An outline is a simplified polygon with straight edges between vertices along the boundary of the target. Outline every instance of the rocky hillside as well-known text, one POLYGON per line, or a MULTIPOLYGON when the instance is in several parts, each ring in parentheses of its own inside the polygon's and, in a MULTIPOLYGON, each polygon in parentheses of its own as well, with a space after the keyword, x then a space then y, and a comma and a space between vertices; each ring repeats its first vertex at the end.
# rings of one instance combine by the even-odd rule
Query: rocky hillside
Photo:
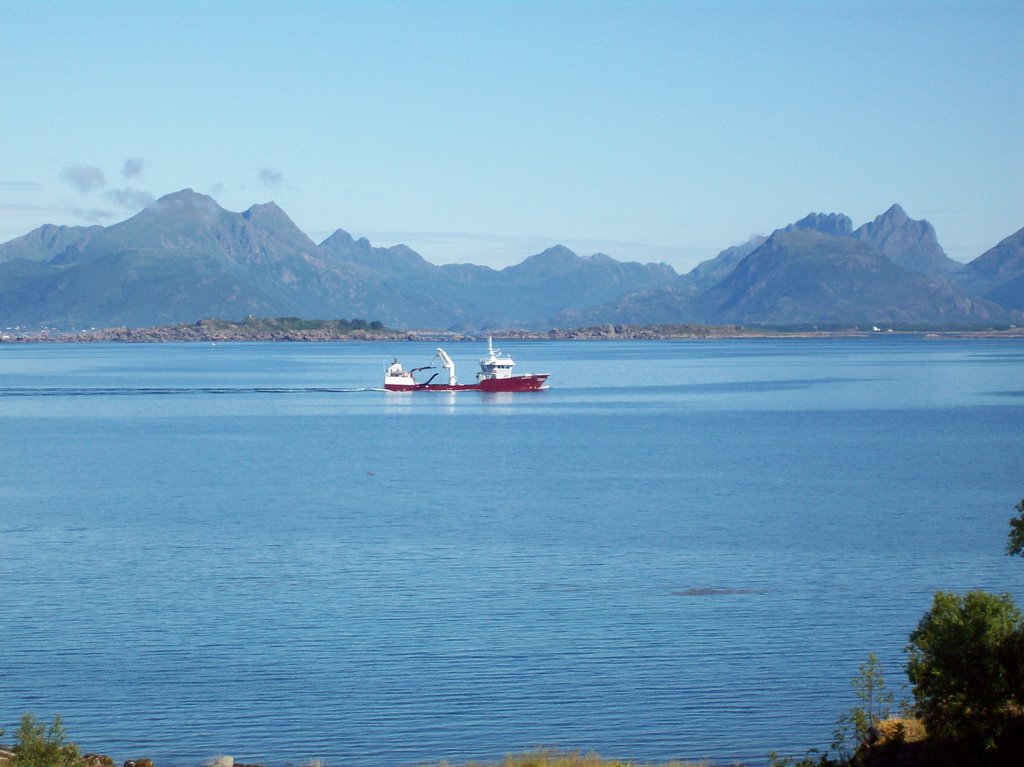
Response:
POLYGON ((208 196, 185 190, 163 197, 132 218, 110 227, 73 228, 45 227, 0 246, 0 326, 152 326, 194 321, 200 317, 240 318, 245 316, 364 317, 395 327, 513 327, 543 324, 560 311, 604 303, 630 291, 652 288, 678 278, 674 270, 663 264, 622 263, 603 255, 582 257, 558 246, 501 271, 473 265, 435 266, 405 246, 379 249, 340 230, 319 245, 311 241, 276 204, 255 205, 241 213, 227 212, 208 196))
POLYGON ((956 275, 956 280, 966 292, 982 296, 1007 308, 1024 311, 1024 228, 1008 237, 970 263, 956 275))
POLYGON ((728 322, 778 324, 779 318, 786 318, 786 324, 943 324, 1006 322, 1009 314, 991 303, 962 296, 950 282, 904 268, 857 238, 825 234, 812 229, 776 232, 767 242, 742 261, 728 277, 690 302, 690 312, 701 321, 719 323, 728 322))
POLYGON ((957 325, 980 326, 1020 322, 1024 299, 1024 281, 1021 252, 1024 229, 966 266, 948 258, 939 245, 931 224, 912 219, 896 205, 855 231, 846 215, 814 213, 765 237, 723 251, 671 284, 654 290, 636 292, 588 311, 563 313, 558 319, 564 324, 700 322, 776 325, 858 325, 895 324, 917 326, 957 325))
POLYGON ((939 244, 934 228, 927 220, 912 220, 898 204, 894 204, 884 213, 854 231, 851 236, 868 244, 898 265, 910 270, 937 276, 949 276, 962 269, 964 265, 948 257, 939 244))
POLYGON ((681 277, 668 265, 618 261, 603 254, 582 257, 558 245, 501 270, 469 264, 433 265, 405 245, 383 248, 339 230, 317 245, 274 203, 255 205, 240 214, 222 209, 213 199, 187 189, 161 198, 129 220, 105 228, 45 226, 0 246, 0 326, 71 328, 174 325, 206 317, 238 319, 248 316, 349 317, 377 320, 393 328, 475 331, 623 324, 689 323, 788 325, 826 324, 995 325, 1024 322, 1024 229, 965 266, 946 257, 929 222, 911 219, 898 204, 855 230, 849 217, 840 213, 813 213, 773 233, 730 248, 681 277))

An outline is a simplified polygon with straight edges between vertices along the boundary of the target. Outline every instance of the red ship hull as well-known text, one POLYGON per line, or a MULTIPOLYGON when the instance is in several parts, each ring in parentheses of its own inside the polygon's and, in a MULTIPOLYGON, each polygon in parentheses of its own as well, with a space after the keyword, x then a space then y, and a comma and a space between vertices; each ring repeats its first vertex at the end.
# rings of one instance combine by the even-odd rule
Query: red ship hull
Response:
POLYGON ((385 389, 392 391, 451 391, 472 390, 492 392, 516 392, 535 391, 543 388, 547 378, 548 374, 531 374, 514 376, 507 378, 497 378, 485 379, 475 384, 438 384, 430 383, 406 385, 385 384, 385 389))

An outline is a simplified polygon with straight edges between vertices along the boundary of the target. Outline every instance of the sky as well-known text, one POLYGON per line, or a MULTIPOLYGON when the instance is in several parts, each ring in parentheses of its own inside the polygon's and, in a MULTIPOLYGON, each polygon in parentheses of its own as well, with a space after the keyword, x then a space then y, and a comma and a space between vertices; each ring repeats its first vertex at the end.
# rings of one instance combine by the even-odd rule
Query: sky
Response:
POLYGON ((949 256, 967 262, 1024 226, 1024 2, 787 1, 651 2, 640 0, 285 2, 0 0, 0 242, 20 236, 45 223, 110 225, 132 216, 154 199, 187 187, 211 196, 232 212, 273 200, 317 243, 339 228, 380 245, 408 244, 433 263, 468 262, 503 268, 555 244, 625 260, 666 262, 683 272, 728 247, 816 212, 845 212, 857 227, 899 202, 911 217, 930 221, 949 256))

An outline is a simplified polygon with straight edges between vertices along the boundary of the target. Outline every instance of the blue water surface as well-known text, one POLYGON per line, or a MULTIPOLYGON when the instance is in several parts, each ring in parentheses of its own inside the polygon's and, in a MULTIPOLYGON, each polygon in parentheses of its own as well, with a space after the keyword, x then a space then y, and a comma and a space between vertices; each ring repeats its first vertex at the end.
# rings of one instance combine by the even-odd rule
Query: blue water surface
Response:
MULTIPOLYGON (((882 658, 890 685, 902 683, 903 646, 936 590, 990 589, 1024 601, 1024 562, 1003 555, 1009 519, 1024 493, 1024 344, 1016 340, 857 339, 666 342, 507 342, 520 372, 549 372, 550 389, 533 394, 387 393, 379 390, 386 364, 396 355, 409 367, 428 363, 435 347, 417 343, 84 345, 0 345, 0 726, 11 732, 26 709, 48 720, 57 711, 80 746, 124 759, 150 756, 161 767, 198 766, 218 753, 275 766, 321 758, 331 767, 490 759, 542 745, 648 760, 695 758, 763 763, 768 752, 794 753, 828 745, 836 718, 854 703, 849 681, 870 651, 882 658)), ((447 345, 466 380, 485 349, 478 342, 447 345)))

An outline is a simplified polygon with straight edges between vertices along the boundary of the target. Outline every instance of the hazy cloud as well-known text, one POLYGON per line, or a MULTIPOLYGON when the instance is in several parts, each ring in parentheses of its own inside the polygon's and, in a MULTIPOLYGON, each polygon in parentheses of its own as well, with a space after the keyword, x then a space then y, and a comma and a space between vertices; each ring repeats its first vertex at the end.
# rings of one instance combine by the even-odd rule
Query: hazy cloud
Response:
POLYGON ((153 195, 147 191, 127 187, 122 189, 113 189, 107 192, 106 196, 110 200, 126 208, 137 210, 145 207, 154 201, 153 195))
POLYGON ((101 169, 94 167, 77 165, 65 169, 62 175, 64 180, 83 194, 106 185, 106 181, 105 177, 101 169))
POLYGON ((143 168, 143 160, 140 158, 129 158, 124 161, 122 173, 125 177, 131 179, 141 175, 143 168))
POLYGON ((264 186, 276 188, 282 186, 284 181, 283 175, 280 171, 267 167, 265 167, 258 172, 258 176, 260 181, 264 186))

